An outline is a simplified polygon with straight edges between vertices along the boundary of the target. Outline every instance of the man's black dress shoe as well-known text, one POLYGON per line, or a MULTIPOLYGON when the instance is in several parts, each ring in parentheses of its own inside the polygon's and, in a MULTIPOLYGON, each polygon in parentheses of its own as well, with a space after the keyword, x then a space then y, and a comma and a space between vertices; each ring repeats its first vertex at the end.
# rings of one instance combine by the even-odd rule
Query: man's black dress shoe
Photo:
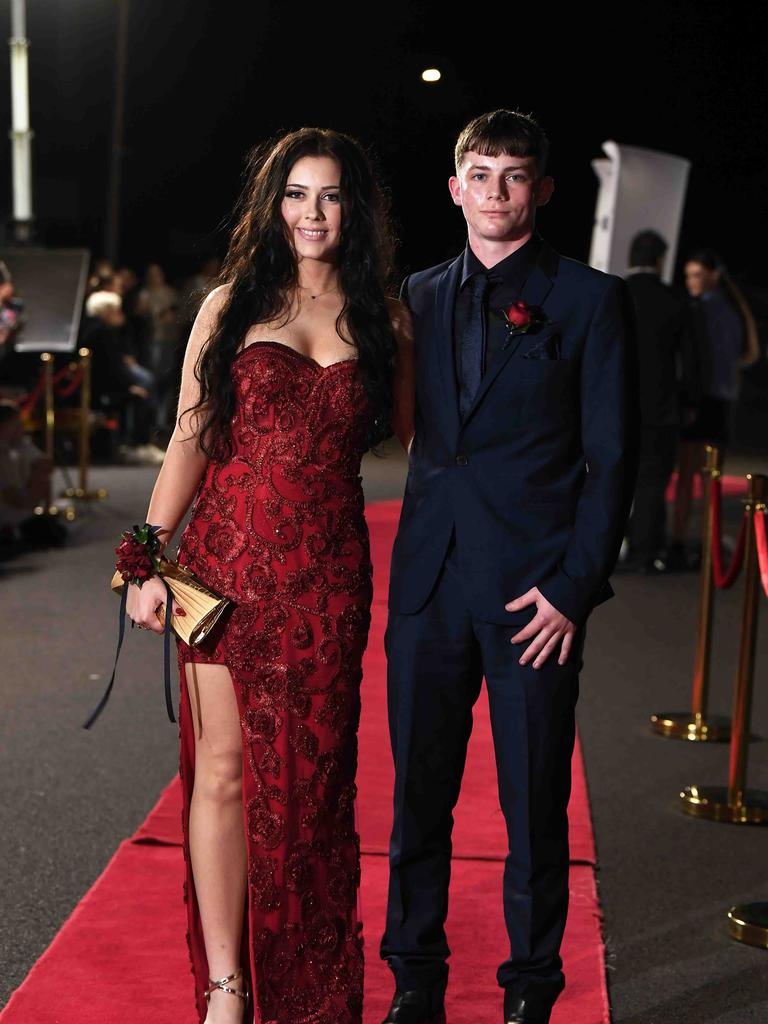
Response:
POLYGON ((383 1024, 445 1024, 444 996, 442 987, 437 989, 396 990, 391 1006, 383 1024))
POLYGON ((549 1024, 551 1009, 544 1009, 540 1004, 535 1004, 530 1000, 517 994, 511 989, 505 989, 504 1002, 504 1024, 549 1024))

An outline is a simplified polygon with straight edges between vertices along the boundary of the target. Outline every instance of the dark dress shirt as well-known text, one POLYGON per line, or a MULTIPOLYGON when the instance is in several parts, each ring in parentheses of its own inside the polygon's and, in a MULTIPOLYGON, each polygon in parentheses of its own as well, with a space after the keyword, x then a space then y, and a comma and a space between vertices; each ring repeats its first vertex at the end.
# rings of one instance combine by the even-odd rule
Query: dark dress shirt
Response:
POLYGON ((507 339, 507 328, 498 311, 506 309, 519 299, 524 285, 538 257, 540 246, 540 236, 534 235, 523 246, 490 268, 486 268, 475 255, 468 243, 465 249, 461 277, 455 300, 454 339, 454 361, 456 369, 457 391, 461 380, 460 355, 460 343, 469 317, 470 297, 469 278, 476 273, 486 273, 490 283, 485 305, 486 344, 485 349, 486 356, 483 372, 495 353, 502 348, 507 339))

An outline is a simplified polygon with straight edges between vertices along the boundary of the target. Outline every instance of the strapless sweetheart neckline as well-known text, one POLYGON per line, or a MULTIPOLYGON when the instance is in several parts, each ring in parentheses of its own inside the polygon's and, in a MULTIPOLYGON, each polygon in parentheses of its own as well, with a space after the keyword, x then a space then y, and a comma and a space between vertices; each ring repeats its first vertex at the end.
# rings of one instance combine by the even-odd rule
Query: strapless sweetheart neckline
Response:
POLYGON ((237 360, 249 350, 253 348, 264 346, 273 346, 294 354, 295 356, 308 362, 314 366, 319 370, 328 370, 346 363, 357 363, 357 357, 353 357, 345 359, 337 360, 329 364, 322 364, 313 358, 284 343, 271 340, 262 340, 249 343, 236 353, 234 359, 237 360))

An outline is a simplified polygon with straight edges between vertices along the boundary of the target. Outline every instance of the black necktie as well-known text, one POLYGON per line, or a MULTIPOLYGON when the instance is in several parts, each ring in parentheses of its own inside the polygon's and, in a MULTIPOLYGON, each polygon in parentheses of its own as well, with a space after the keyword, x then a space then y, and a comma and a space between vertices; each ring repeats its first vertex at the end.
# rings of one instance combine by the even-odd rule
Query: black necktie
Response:
POLYGON ((469 284, 471 290, 469 316, 461 339, 460 356, 460 378, 459 407, 461 418, 465 418, 471 407, 479 387, 482 375, 485 351, 485 316, 484 303, 489 284, 487 275, 482 271, 471 276, 469 284))

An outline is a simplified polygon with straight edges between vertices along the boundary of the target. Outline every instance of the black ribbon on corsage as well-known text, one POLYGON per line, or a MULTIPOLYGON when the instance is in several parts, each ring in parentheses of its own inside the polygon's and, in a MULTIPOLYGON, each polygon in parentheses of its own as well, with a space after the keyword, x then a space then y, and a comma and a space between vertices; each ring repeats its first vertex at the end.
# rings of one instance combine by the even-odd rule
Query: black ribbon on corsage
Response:
MULTIPOLYGON (((88 730, 100 715, 108 701, 115 682, 117 666, 125 634, 125 623, 128 587, 132 581, 140 585, 153 575, 161 575, 158 557, 160 543, 157 534, 160 528, 145 523, 141 528, 134 524, 132 531, 123 532, 121 545, 116 550, 118 557, 117 570, 124 569, 123 575, 125 580, 122 589, 119 611, 118 641, 111 676, 101 700, 82 726, 88 730), (141 558, 147 558, 151 566, 149 570, 140 564, 141 558), (143 547, 145 551, 142 556, 139 549, 143 547)), ((166 591, 165 617, 163 635, 164 645, 164 688, 167 714, 172 723, 176 722, 172 700, 170 658, 171 624, 173 601, 173 594, 167 581, 163 580, 166 591)))
MULTIPOLYGON (((164 689, 167 714, 172 723, 176 722, 172 700, 170 655, 170 642, 172 633, 171 624, 171 615, 173 596, 170 588, 167 582, 163 581, 167 592, 167 598, 163 638, 164 656, 164 689)), ((127 595, 129 583, 124 583, 122 591, 119 612, 119 625, 117 647, 111 676, 105 691, 99 703, 83 725, 84 729, 89 729, 100 715, 108 701, 114 684, 119 657, 124 638, 127 595)))

